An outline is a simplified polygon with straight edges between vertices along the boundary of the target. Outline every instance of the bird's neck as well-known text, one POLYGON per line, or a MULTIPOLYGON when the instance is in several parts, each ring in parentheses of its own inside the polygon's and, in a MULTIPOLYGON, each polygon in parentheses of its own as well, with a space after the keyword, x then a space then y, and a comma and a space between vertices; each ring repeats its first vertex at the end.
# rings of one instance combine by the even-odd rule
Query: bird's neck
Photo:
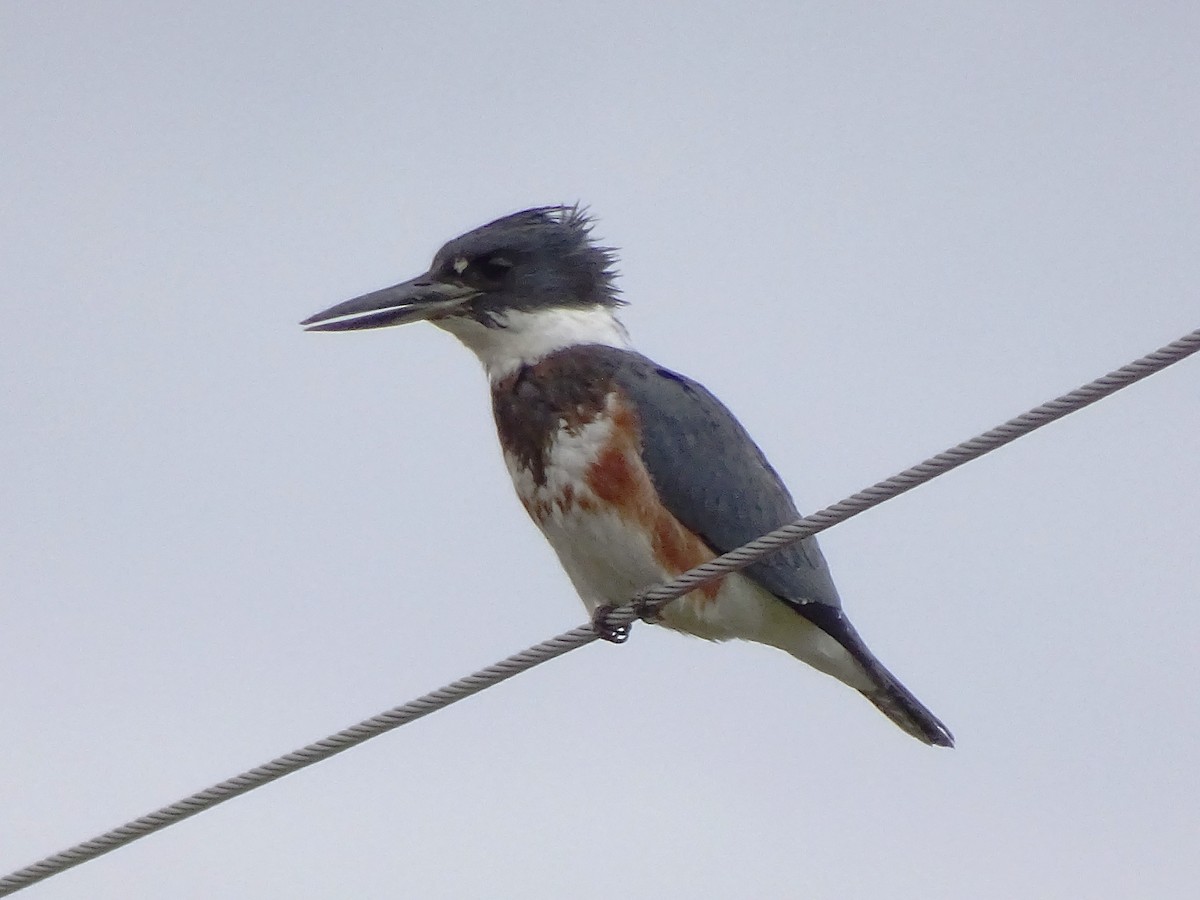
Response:
POLYGON ((491 382, 499 381, 522 367, 533 363, 555 352, 572 346, 594 344, 625 348, 631 345, 625 328, 607 306, 597 306, 585 308, 564 308, 529 311, 511 310, 503 314, 495 325, 489 326, 465 317, 451 317, 433 321, 440 327, 454 335, 480 358, 491 382))

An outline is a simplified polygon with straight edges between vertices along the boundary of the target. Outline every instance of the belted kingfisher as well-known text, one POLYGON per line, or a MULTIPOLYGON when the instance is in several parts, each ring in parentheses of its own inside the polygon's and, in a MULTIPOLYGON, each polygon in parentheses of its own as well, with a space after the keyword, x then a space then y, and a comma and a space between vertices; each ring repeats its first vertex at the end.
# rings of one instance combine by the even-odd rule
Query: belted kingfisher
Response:
MULTIPOLYGON (((505 216, 449 241, 436 253, 429 271, 403 283, 335 305, 301 322, 314 331, 345 331, 429 321, 454 335, 481 359, 491 386, 494 415, 505 461, 522 504, 548 540, 589 611, 629 601, 636 593, 801 517, 785 485, 737 419, 705 387, 635 352, 615 312, 623 304, 614 285, 616 252, 593 241, 591 218, 578 207, 546 206, 505 216)), ((811 537, 671 602, 661 612, 662 625, 717 642, 737 638, 774 646, 855 688, 904 731, 929 745, 953 746, 951 732, 873 656, 847 617, 816 539, 811 537)))

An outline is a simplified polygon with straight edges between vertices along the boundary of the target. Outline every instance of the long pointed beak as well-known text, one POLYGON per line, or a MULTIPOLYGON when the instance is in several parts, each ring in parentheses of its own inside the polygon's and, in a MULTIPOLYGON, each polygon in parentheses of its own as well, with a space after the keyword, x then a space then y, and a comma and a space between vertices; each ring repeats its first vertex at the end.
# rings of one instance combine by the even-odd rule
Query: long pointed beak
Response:
POLYGON ((395 326, 437 317, 461 307, 479 294, 477 290, 461 285, 438 281, 427 273, 408 281, 337 304, 302 321, 307 331, 343 331, 395 326))

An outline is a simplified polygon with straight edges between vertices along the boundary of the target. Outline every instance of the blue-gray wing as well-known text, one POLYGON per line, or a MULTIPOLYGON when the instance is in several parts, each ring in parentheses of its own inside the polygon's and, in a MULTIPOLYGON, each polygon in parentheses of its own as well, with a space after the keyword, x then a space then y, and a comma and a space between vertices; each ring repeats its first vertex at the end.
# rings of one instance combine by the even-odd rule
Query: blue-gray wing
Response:
MULTIPOLYGON (((753 440, 725 406, 701 384, 653 363, 639 354, 613 349, 621 358, 612 375, 634 403, 640 420, 643 461, 668 511, 719 553, 724 553, 801 517, 786 487, 753 440)), ((840 609, 840 601, 829 570, 815 538, 809 538, 781 550, 748 568, 745 573, 777 596, 798 608, 815 602, 840 609)))

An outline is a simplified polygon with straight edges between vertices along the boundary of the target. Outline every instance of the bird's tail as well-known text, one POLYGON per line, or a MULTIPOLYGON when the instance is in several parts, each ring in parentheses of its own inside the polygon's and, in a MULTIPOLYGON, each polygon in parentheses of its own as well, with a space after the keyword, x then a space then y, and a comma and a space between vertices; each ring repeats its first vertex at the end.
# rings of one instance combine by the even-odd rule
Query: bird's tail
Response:
POLYGON ((884 667, 872 657, 864 667, 875 684, 874 688, 862 691, 863 695, 886 716, 908 734, 930 745, 949 747, 954 746, 954 738, 948 728, 884 667))
POLYGON ((844 614, 839 608, 811 603, 798 609, 803 616, 837 642, 853 659, 866 677, 869 686, 864 687, 862 678, 848 679, 831 670, 826 670, 855 687, 888 718, 908 734, 927 744, 948 747, 954 746, 953 736, 947 727, 914 696, 871 652, 844 614))

